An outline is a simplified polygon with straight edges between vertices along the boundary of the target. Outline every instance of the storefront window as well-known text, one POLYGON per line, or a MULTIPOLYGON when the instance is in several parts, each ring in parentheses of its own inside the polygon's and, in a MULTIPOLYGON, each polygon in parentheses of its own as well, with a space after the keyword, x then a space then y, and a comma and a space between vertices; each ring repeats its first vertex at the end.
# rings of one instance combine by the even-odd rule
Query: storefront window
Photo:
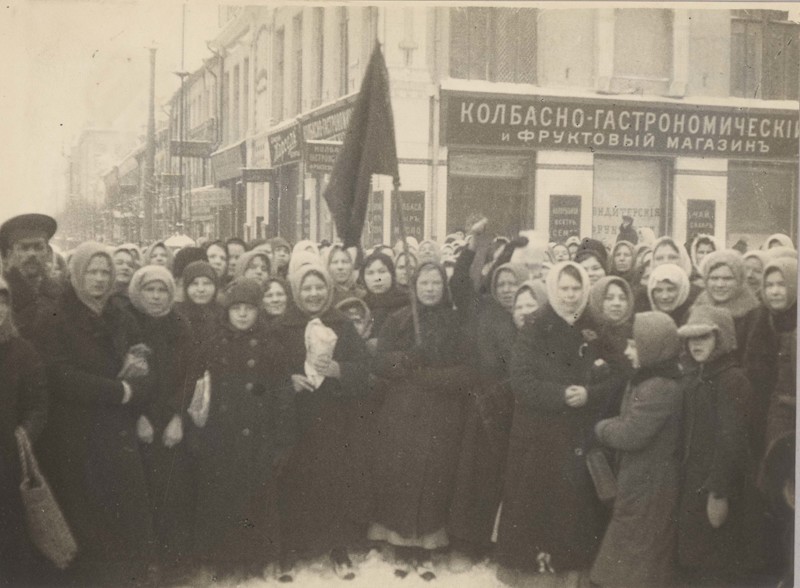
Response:
POLYGON ((465 229, 468 219, 474 216, 486 216, 489 220, 489 232, 495 235, 514 236, 522 229, 533 227, 533 218, 525 212, 533 209, 532 183, 530 179, 532 157, 528 155, 507 155, 468 153, 452 153, 449 158, 447 209, 447 233, 465 229))
POLYGON ((453 78, 519 83, 536 83, 536 59, 537 25, 536 8, 450 8, 450 74, 453 78))
POLYGON ((740 239, 744 239, 750 248, 758 248, 769 235, 780 232, 790 235, 796 242, 797 232, 796 220, 797 212, 797 166, 776 164, 759 164, 733 161, 729 163, 728 180, 727 229, 727 243, 732 246, 740 239))
POLYGON ((661 160, 620 159, 596 157, 594 163, 592 234, 593 238, 609 243, 615 242, 623 215, 632 217, 634 229, 649 227, 657 236, 665 233, 664 213, 667 199, 664 193, 664 164, 661 160))

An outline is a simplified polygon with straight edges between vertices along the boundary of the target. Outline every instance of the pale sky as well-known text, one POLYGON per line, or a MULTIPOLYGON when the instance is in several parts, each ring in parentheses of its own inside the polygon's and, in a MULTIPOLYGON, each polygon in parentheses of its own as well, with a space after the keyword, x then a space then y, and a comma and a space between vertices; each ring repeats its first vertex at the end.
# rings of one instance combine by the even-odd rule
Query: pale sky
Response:
MULTIPOLYGON (((99 126, 107 126, 115 120, 115 126, 139 133, 146 123, 149 76, 149 46, 158 47, 156 118, 162 114, 158 108, 178 87, 178 78, 172 72, 181 70, 181 0, 5 0, 0 6, 0 73, 3 81, 0 85, 0 222, 13 215, 33 211, 55 214, 60 206, 59 197, 64 191, 67 161, 64 157, 84 126, 93 122, 99 126)), ((186 8, 185 69, 190 72, 211 55, 205 45, 217 32, 218 10, 216 3, 193 0, 186 8)))

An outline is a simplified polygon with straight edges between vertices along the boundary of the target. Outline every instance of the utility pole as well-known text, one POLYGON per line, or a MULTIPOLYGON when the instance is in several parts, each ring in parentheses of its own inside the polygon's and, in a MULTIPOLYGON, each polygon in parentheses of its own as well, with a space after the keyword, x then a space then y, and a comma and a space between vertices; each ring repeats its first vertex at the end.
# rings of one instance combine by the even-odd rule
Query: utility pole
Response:
POLYGON ((144 240, 149 242, 155 239, 153 222, 155 194, 155 111, 155 82, 156 48, 150 48, 150 88, 144 169, 143 185, 144 217, 144 240))

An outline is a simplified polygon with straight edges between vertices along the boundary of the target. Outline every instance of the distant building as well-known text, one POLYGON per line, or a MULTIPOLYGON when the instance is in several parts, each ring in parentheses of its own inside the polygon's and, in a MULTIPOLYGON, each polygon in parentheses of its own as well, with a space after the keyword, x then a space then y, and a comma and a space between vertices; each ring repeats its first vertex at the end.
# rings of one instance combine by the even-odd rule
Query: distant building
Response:
MULTIPOLYGON (((591 8, 380 6, 297 7, 225 7, 220 10, 220 32, 209 45, 213 52, 206 65, 186 78, 186 141, 211 142, 209 155, 190 157, 185 167, 183 214, 189 234, 256 238, 279 234, 291 240, 335 238, 335 229, 322 196, 374 43, 381 42, 389 71, 400 165, 401 193, 409 233, 420 238, 439 238, 463 227, 473 213, 488 215, 492 232, 509 235, 528 227, 549 232, 554 241, 576 234, 613 242, 623 214, 633 217, 635 225, 684 240, 706 231, 731 244, 743 237, 754 247, 770 233, 782 231, 797 239, 800 35, 796 12, 675 8, 591 8)), ((396 238, 395 199, 389 178, 374 177, 364 243, 392 242, 396 238)), ((175 218, 176 154, 165 150, 178 138, 178 94, 170 101, 171 122, 166 136, 158 135, 164 231, 175 218)))

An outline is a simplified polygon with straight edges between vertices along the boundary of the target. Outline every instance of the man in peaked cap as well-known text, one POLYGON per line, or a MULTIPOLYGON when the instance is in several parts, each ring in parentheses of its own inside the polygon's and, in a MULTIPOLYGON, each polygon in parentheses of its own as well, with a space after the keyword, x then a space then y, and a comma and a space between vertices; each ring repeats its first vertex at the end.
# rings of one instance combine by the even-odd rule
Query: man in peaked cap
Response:
POLYGON ((12 295, 12 309, 14 320, 22 337, 36 344, 42 333, 42 318, 55 310, 60 291, 58 285, 46 275, 46 261, 51 254, 47 244, 57 229, 57 223, 52 217, 41 214, 24 214, 11 218, 0 226, 0 256, 2 256, 4 274, 12 295))

